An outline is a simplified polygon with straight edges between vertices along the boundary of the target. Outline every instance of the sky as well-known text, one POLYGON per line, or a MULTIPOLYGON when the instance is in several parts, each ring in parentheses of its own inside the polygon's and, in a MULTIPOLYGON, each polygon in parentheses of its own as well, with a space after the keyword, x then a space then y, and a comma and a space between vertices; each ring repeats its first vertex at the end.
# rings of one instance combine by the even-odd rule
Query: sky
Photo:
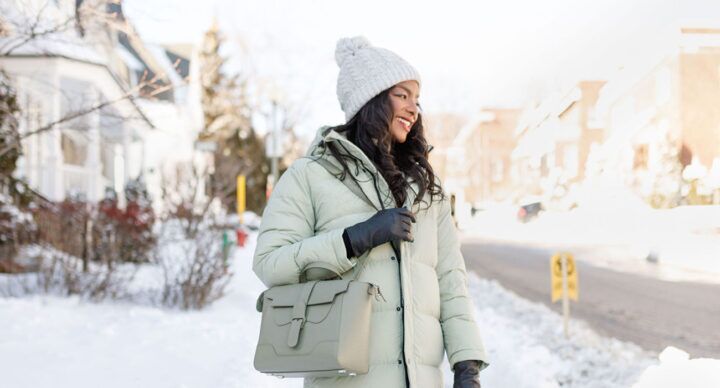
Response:
POLYGON ((335 43, 340 37, 364 35, 375 45, 394 50, 416 67, 423 77, 421 102, 427 112, 454 112, 471 115, 484 107, 522 107, 552 91, 568 88, 581 79, 606 79, 627 63, 670 41, 680 25, 688 21, 720 26, 720 1, 714 0, 502 0, 391 1, 285 0, 212 0, 206 1, 176 0, 124 0, 123 9, 145 40, 154 43, 199 42, 215 17, 226 38, 225 55, 231 58, 232 68, 261 80, 298 112, 300 132, 312 132, 321 125, 341 123, 343 116, 335 96, 335 84, 338 70, 334 60, 335 43))

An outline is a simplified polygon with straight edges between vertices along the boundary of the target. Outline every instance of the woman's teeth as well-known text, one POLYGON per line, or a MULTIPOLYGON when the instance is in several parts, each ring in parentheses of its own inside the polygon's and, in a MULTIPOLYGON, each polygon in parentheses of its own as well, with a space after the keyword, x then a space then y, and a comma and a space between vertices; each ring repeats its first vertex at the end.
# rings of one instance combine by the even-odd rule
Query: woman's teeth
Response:
POLYGON ((410 128, 411 124, 409 121, 402 118, 398 118, 398 121, 404 126, 406 130, 410 128))

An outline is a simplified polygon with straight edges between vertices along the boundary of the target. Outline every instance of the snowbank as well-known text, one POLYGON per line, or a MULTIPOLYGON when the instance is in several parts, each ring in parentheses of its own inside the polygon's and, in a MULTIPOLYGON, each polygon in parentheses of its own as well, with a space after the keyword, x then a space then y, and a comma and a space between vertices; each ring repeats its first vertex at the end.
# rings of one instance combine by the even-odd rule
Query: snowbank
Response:
POLYGON ((649 388, 678 387, 689 388, 720 387, 720 360, 708 359, 689 359, 688 353, 673 347, 668 347, 659 356, 660 364, 651 366, 644 371, 639 381, 632 388, 649 388))
POLYGON ((245 249, 236 251, 233 266, 235 275, 226 296, 205 310, 188 312, 116 302, 97 304, 83 302, 77 298, 65 298, 57 296, 40 296, 0 299, 0 320, 3 324, 3 336, 0 342, 0 363, 3 372, 0 376, 0 386, 16 388, 113 387, 223 387, 301 387, 301 381, 283 381, 257 373, 251 366, 259 325, 259 315, 254 309, 256 297, 263 287, 251 271, 251 255, 254 245, 254 235, 245 249))
POLYGON ((598 261, 598 265, 614 265, 619 261, 643 261, 652 253, 662 266, 671 271, 674 278, 690 279, 703 277, 720 279, 720 206, 684 206, 671 209, 657 210, 642 206, 623 206, 621 201, 616 208, 599 202, 597 206, 582 206, 570 211, 548 211, 541 213, 538 218, 525 224, 516 220, 517 206, 498 206, 481 212, 463 226, 465 236, 489 240, 557 247, 593 247, 599 256, 609 260, 605 263, 598 261))
MULTIPOLYGON (((78 299, 55 296, 37 296, 17 298, 0 298, 0 320, 3 324, 3 335, 0 341, 0 386, 15 388, 151 387, 155 388, 200 387, 302 387, 302 380, 270 378, 255 371, 252 364, 260 317, 254 308, 257 296, 264 288, 251 271, 251 263, 256 234, 252 233, 245 248, 236 250, 233 261, 234 275, 226 296, 205 310, 186 312, 119 302, 87 303, 78 299)), ((718 381, 717 360, 713 360, 714 371, 697 359, 678 364, 663 362, 660 366, 647 369, 654 361, 654 356, 630 344, 597 335, 582 322, 572 321, 570 327, 571 339, 563 338, 561 317, 542 305, 529 302, 504 289, 495 282, 471 276, 468 283, 476 306, 476 315, 492 365, 481 374, 483 387, 544 388, 569 387, 631 387, 643 372, 639 388, 652 387, 661 388, 687 385, 654 385, 657 379, 671 381, 664 375, 681 376, 685 373, 698 373, 706 381, 718 381)), ((444 368, 446 387, 452 386, 448 364, 444 368)))
POLYGON ((530 302, 501 287, 498 283, 473 276, 470 280, 470 289, 477 307, 476 316, 491 364, 481 375, 483 387, 544 388, 571 387, 629 387, 652 361, 651 355, 634 345, 599 336, 581 321, 572 320, 569 327, 570 339, 564 339, 562 318, 544 305, 530 302))

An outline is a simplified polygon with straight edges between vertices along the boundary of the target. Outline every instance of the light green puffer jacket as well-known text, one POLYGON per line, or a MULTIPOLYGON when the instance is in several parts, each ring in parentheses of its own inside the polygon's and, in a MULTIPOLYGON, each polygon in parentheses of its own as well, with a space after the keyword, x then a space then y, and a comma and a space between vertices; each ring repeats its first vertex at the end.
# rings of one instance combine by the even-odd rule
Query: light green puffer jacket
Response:
POLYGON ((382 244, 358 258, 348 259, 342 237, 345 228, 366 220, 383 208, 378 197, 383 198, 385 208, 395 207, 388 185, 364 153, 341 134, 321 128, 306 157, 295 161, 279 180, 264 211, 252 268, 267 287, 296 283, 303 268, 310 263, 321 261, 352 277, 358 268, 365 266, 357 280, 378 284, 386 301, 373 301, 370 348, 370 366, 368 374, 348 377, 306 379, 304 387, 405 387, 406 374, 412 388, 443 387, 443 378, 440 366, 446 350, 450 365, 463 360, 479 360, 487 362, 467 288, 466 271, 448 199, 434 203, 428 210, 426 204, 411 206, 416 194, 410 189, 406 205, 415 213, 417 221, 413 226, 414 242, 401 242, 399 261, 390 243, 382 244), (313 159, 322 155, 340 169, 339 163, 319 145, 320 141, 336 142, 364 163, 366 171, 352 171, 364 192, 373 202, 374 208, 357 196, 339 180, 313 159), (372 175, 375 175, 380 194, 376 191, 372 175))

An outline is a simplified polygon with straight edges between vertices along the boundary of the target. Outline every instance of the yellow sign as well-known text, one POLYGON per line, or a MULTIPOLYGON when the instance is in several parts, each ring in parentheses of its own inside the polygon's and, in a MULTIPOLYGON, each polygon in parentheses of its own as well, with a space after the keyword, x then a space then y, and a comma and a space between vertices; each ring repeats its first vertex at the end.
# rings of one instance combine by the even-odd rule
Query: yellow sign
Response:
POLYGON ((236 200, 237 208, 237 212, 239 216, 242 224, 242 217, 245 210, 246 204, 246 179, 244 175, 238 175, 237 178, 236 200))
POLYGON ((551 270, 551 288, 552 292, 551 299, 554 302, 562 298, 563 292, 563 266, 566 266, 567 280, 567 289, 568 297, 578 302, 578 277, 577 270, 573 256, 569 253, 557 253, 552 257, 550 262, 551 270), (563 265, 563 260, 566 263, 563 265))

